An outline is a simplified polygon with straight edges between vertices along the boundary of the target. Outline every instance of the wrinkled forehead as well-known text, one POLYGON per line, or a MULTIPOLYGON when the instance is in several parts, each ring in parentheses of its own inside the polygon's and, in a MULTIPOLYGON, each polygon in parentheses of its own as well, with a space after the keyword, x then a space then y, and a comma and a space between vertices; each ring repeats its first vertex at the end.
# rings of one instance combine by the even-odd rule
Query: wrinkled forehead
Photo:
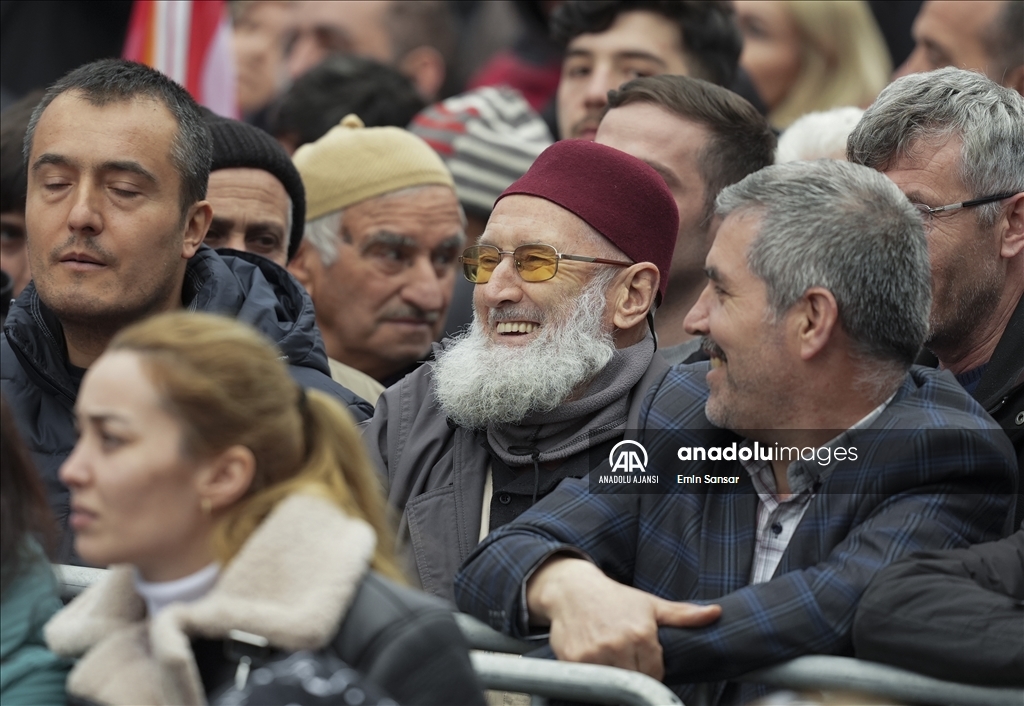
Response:
POLYGON ((518 194, 503 197, 496 205, 480 239, 481 244, 495 245, 504 250, 510 250, 521 245, 531 243, 545 243, 553 246, 560 252, 575 252, 579 250, 588 254, 596 249, 603 252, 612 247, 611 243, 576 214, 542 197, 518 194))

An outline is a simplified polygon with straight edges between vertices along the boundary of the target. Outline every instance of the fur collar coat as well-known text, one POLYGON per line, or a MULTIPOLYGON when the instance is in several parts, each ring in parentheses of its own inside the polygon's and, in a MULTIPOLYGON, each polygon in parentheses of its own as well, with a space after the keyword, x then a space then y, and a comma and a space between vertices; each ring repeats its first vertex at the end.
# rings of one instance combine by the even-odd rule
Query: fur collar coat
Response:
POLYGON ((272 647, 290 651, 323 648, 334 637, 370 564, 376 540, 373 530, 363 521, 349 517, 329 500, 301 493, 283 500, 258 528, 222 572, 212 590, 197 601, 170 605, 150 621, 143 600, 135 591, 131 567, 115 567, 105 579, 90 587, 49 622, 44 633, 51 650, 62 656, 80 658, 67 680, 68 694, 96 702, 114 704, 206 704, 206 697, 189 638, 223 639, 233 628, 266 637, 272 647))

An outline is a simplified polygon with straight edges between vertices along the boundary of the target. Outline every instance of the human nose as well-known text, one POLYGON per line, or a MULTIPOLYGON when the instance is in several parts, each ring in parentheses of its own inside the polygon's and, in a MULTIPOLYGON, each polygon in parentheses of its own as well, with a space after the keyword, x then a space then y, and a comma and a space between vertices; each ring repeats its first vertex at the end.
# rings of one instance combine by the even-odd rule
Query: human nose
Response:
POLYGON ((516 270, 515 257, 513 253, 502 253, 498 264, 491 273, 487 282, 475 285, 483 302, 489 307, 497 307, 509 302, 514 303, 520 301, 522 297, 522 278, 516 270))
POLYGON ((708 299, 711 295, 711 284, 709 283, 702 291, 697 301, 687 314, 684 320, 684 329, 689 335, 709 335, 708 316, 708 299))
POLYGON ((614 80, 610 67, 598 63, 593 69, 587 82, 584 100, 588 108, 597 109, 603 108, 607 103, 607 96, 609 91, 618 87, 618 83, 614 80))
POLYGON ((84 438, 80 438, 70 454, 59 469, 58 474, 60 481, 72 489, 84 486, 90 478, 87 445, 84 438))
POLYGON ((101 197, 99 189, 90 185, 86 180, 77 186, 73 197, 73 202, 68 217, 68 227, 72 232, 88 235, 94 235, 100 233, 103 229, 103 220, 98 202, 101 197))
POLYGON ((450 299, 452 289, 454 285, 454 268, 450 267, 440 272, 435 267, 428 256, 418 257, 415 264, 407 272, 408 281, 402 290, 402 299, 423 311, 439 311, 445 308, 445 302, 450 299))

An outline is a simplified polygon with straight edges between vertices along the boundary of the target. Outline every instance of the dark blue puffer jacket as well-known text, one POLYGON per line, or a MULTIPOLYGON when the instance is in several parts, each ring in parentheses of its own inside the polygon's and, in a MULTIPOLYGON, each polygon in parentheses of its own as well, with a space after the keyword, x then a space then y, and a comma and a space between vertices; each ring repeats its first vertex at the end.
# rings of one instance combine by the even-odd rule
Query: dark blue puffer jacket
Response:
MULTIPOLYGON (((75 445, 74 406, 81 378, 69 369, 61 326, 55 315, 44 306, 31 282, 12 306, 0 339, 0 386, 15 415, 18 427, 40 472, 52 510, 62 534, 57 560, 62 563, 81 563, 73 551, 72 535, 66 530, 69 511, 69 491, 58 479, 58 470, 75 445)), ((302 286, 281 267, 262 256, 234 251, 217 252, 203 245, 187 266, 182 297, 188 310, 223 314, 251 324, 275 342, 288 360, 293 378, 303 386, 330 393, 344 403, 358 423, 367 420, 374 413, 371 405, 331 379, 325 350, 315 319, 313 304, 302 286)))

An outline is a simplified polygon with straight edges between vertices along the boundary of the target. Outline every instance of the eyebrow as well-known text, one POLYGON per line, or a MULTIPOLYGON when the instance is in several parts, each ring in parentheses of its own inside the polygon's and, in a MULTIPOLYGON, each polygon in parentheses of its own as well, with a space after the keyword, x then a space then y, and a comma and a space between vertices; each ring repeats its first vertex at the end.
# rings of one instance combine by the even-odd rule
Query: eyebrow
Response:
POLYGON ((464 234, 459 234, 450 237, 438 244, 434 249, 435 251, 447 248, 457 248, 465 244, 466 238, 464 234))
POLYGON ((664 165, 659 162, 645 159, 646 160, 642 160, 662 176, 669 188, 682 186, 675 174, 664 165))
POLYGON ((418 247, 417 241, 411 237, 388 231, 380 231, 367 237, 362 248, 364 252, 371 247, 378 245, 385 245, 401 247, 414 248, 418 247))
POLYGON ((613 57, 618 60, 628 60, 635 59, 651 61, 663 67, 667 67, 667 63, 659 56, 640 50, 626 50, 628 51, 614 52, 613 57))
MULTIPOLYGON (((110 160, 99 164, 99 171, 114 171, 131 173, 139 176, 153 184, 157 183, 156 176, 137 162, 130 160, 110 160)), ((35 172, 45 166, 50 165, 75 168, 82 168, 80 163, 63 155, 51 153, 43 153, 32 166, 32 171, 35 172)))
MULTIPOLYGON (((653 62, 663 67, 667 67, 667 63, 662 58, 658 56, 642 50, 624 50, 613 52, 612 56, 616 60, 644 60, 653 62)), ((592 58, 595 53, 591 50, 580 48, 574 48, 567 51, 565 57, 567 59, 576 57, 587 58, 592 58)))
POLYGON ((916 191, 906 192, 905 193, 906 198, 912 203, 917 204, 927 205, 927 202, 931 199, 926 199, 924 195, 920 192, 915 190, 916 191))
POLYGON ((718 283, 722 283, 726 280, 722 275, 717 268, 709 266, 704 268, 704 271, 709 280, 718 283))
POLYGON ((84 416, 86 421, 94 425, 100 425, 107 422, 116 422, 124 424, 130 424, 130 417, 122 415, 110 412, 105 413, 84 414, 84 416))

